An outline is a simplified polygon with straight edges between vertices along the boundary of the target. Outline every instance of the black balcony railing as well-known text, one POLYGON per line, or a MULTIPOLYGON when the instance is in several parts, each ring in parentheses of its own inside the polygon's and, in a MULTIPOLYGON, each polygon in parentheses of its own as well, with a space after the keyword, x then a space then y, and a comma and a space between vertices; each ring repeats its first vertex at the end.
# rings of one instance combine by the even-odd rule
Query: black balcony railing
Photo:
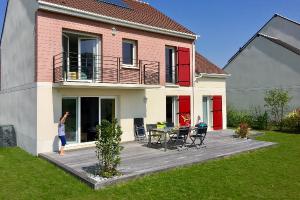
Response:
POLYGON ((123 64, 123 60, 121 57, 105 56, 90 54, 66 53, 61 53, 54 56, 53 59, 53 78, 55 83, 62 82, 84 82, 107 83, 137 84, 154 85, 160 85, 160 63, 155 61, 139 60, 133 60, 132 65, 123 64))

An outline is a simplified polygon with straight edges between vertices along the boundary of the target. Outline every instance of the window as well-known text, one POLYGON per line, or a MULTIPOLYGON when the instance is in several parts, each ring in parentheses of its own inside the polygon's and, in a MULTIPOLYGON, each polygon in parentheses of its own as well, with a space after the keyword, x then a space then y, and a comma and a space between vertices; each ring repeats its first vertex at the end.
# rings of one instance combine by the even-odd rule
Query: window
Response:
POLYGON ((170 83, 175 84, 176 76, 176 65, 175 52, 175 47, 166 47, 165 51, 166 61, 165 59, 166 65, 166 83, 170 83))
POLYGON ((122 53, 123 51, 123 65, 131 66, 135 66, 136 64, 136 42, 132 40, 123 40, 122 53))

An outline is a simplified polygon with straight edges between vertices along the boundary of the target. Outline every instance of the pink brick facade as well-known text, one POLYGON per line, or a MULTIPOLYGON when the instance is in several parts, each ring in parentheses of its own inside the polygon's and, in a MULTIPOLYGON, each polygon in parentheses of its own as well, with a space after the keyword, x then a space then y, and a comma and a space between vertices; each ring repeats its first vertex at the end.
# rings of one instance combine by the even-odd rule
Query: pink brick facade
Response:
MULTIPOLYGON (((165 46, 185 47, 190 48, 192 52, 193 42, 192 40, 185 39, 137 30, 89 20, 82 19, 75 17, 58 14, 42 11, 38 11, 37 16, 37 67, 36 76, 37 82, 53 82, 53 56, 62 52, 62 29, 91 34, 97 36, 101 39, 101 51, 103 56, 109 56, 122 57, 122 40, 126 39, 137 40, 137 55, 138 59, 145 60, 156 61, 160 62, 160 82, 163 86, 165 82, 165 46), (112 29, 114 26, 117 30, 117 34, 113 37, 112 33, 112 29)), ((191 52, 191 60, 192 62, 192 54, 191 52)))

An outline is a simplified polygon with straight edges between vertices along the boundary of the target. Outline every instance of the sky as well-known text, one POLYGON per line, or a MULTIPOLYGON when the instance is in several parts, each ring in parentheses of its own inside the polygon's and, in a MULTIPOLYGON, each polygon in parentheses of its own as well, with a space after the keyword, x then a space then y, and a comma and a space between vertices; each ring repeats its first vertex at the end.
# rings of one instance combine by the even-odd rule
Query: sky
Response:
MULTIPOLYGON (((191 30, 198 35, 200 35, 196 45, 197 51, 214 63, 223 68, 227 62, 237 51, 241 47, 276 13, 284 16, 296 21, 300 22, 300 14, 299 10, 300 6, 300 0, 144 0, 170 17, 191 30)), ((2 27, 5 10, 6 0, 0 0, 0 31, 2 27)))

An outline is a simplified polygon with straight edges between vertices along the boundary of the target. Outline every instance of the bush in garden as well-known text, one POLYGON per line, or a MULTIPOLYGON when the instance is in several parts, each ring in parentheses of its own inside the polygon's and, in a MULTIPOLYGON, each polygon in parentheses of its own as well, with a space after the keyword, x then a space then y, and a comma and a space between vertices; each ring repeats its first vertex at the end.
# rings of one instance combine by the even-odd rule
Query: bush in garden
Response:
POLYGON ((241 123, 235 132, 240 138, 247 138, 249 135, 250 129, 248 124, 246 123, 241 123))
POLYGON ((251 128, 259 130, 264 130, 268 129, 269 122, 269 118, 268 114, 265 110, 261 109, 261 107, 257 106, 259 107, 253 107, 251 110, 252 119, 253 119, 252 123, 251 128))
POLYGON ((108 120, 103 120, 100 126, 97 126, 98 138, 97 136, 96 147, 96 153, 99 163, 100 168, 99 171, 99 175, 107 178, 121 174, 117 171, 117 166, 119 165, 121 161, 120 157, 121 147, 120 145, 122 132, 121 127, 117 124, 117 120, 113 120, 112 122, 106 121, 108 120))
POLYGON ((269 111, 272 117, 272 119, 277 126, 279 126, 280 130, 282 130, 283 125, 282 121, 283 122, 284 113, 285 113, 288 107, 288 104, 291 99, 287 90, 281 89, 276 89, 278 88, 266 91, 265 97, 264 99, 266 104, 265 105, 269 111))
POLYGON ((250 113, 249 113, 245 111, 238 111, 232 107, 227 109, 227 121, 228 127, 237 127, 242 123, 246 123, 250 125, 254 124, 253 123, 253 118, 250 113))
POLYGON ((294 111, 289 113, 285 118, 284 116, 283 123, 283 127, 288 130, 293 131, 299 131, 300 133, 300 108, 299 108, 295 110, 294 111))

